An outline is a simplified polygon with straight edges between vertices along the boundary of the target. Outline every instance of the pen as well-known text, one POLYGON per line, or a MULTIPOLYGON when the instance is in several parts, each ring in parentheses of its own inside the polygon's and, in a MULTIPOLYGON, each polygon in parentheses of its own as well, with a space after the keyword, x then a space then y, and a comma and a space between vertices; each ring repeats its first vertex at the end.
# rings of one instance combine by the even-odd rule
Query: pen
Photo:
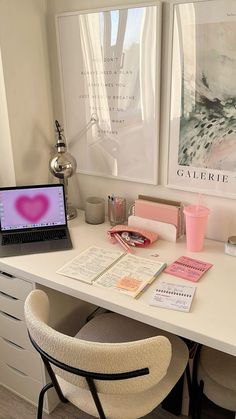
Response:
POLYGON ((148 281, 149 282, 145 284, 143 288, 141 288, 137 295, 136 294, 135 298, 139 298, 146 290, 153 282, 157 277, 157 275, 155 275, 148 281))
POLYGON ((148 282, 148 283, 145 284, 143 288, 141 288, 137 295, 136 294, 135 298, 139 298, 153 282, 157 277, 166 267, 166 263, 162 265, 161 269, 158 270, 148 282))
POLYGON ((132 251, 130 247, 121 237, 118 233, 114 233, 113 235, 117 241, 127 252, 132 253, 132 251))

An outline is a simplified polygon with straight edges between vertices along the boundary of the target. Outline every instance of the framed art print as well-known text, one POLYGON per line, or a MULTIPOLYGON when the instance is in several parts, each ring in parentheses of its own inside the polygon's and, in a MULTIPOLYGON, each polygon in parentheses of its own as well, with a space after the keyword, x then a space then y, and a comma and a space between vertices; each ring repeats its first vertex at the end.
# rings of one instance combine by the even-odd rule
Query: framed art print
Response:
POLYGON ((170 21, 169 38, 171 42, 171 56, 169 62, 170 88, 168 139, 169 141, 167 179, 167 186, 184 190, 196 191, 209 194, 235 198, 236 194, 236 41, 236 2, 231 0, 225 1, 216 0, 212 1, 187 2, 183 3, 174 1, 170 7, 170 21))
POLYGON ((157 176, 159 117, 159 80, 161 28, 161 8, 159 3, 151 4, 94 11, 65 13, 56 16, 57 40, 63 102, 64 124, 70 152, 74 155, 77 161, 77 170, 82 173, 153 184, 157 184, 157 176))

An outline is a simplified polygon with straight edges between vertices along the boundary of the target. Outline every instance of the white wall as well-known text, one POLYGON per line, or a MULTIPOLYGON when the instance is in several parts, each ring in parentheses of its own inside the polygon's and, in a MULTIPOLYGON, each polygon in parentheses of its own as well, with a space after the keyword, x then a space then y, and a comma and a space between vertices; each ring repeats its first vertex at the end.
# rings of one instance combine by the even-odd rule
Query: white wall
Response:
POLYGON ((15 185, 15 174, 13 158, 9 122, 7 104, 5 87, 3 71, 1 53, 1 48, 0 51, 0 123, 1 143, 0 166, 0 185, 3 186, 7 184, 12 186, 15 185))
MULTIPOLYGON (((133 201, 139 193, 152 195, 170 199, 181 200, 185 203, 196 203, 198 198, 196 193, 189 192, 167 188, 165 186, 165 176, 167 153, 166 155, 167 139, 161 134, 160 144, 159 181, 159 185, 148 185, 103 178, 78 174, 76 179, 72 180, 71 187, 75 201, 80 207, 84 206, 85 198, 90 195, 96 195, 105 197, 112 192, 126 197, 129 203, 133 201)), ((116 0, 49 0, 48 5, 48 15, 49 43, 53 80, 52 89, 53 87, 54 107, 55 117, 62 119, 61 99, 59 89, 59 80, 56 50, 54 14, 67 11, 86 10, 107 7, 111 7, 124 4, 130 5, 144 2, 137 0, 131 0, 128 2, 116 0)), ((236 235, 236 200, 204 195, 202 198, 202 203, 210 208, 211 212, 209 219, 207 231, 207 237, 214 238, 220 240, 225 240, 230 235, 236 235)))
MULTIPOLYGON (((49 181, 48 162, 52 146, 55 142, 55 136, 53 130, 53 122, 55 118, 62 120, 59 79, 56 51, 54 14, 65 11, 114 6, 126 4, 126 1, 116 0, 0 0, 0 42, 2 54, 11 138, 12 144, 9 144, 9 151, 12 147, 17 184, 41 183, 49 181), (50 57, 51 71, 51 81, 49 74, 48 56, 50 57), (45 28, 47 16, 48 36, 47 42, 45 28), (51 90, 53 95, 53 113, 51 101, 51 90)), ((139 193, 181 200, 186 203, 197 202, 196 194, 167 188, 165 186, 166 139, 161 135, 160 144, 159 185, 148 185, 77 174, 71 181, 70 189, 73 193, 73 200, 79 207, 83 207, 86 196, 96 195, 105 197, 112 192, 126 197, 129 204, 133 202, 139 193)), ((230 235, 236 234, 236 200, 203 195, 203 203, 211 209, 207 233, 208 237, 224 240, 230 235)), ((127 5, 143 2, 139 0, 130 0, 127 5)), ((3 146, 1 140, 1 151, 3 146)))
MULTIPOLYGON (((48 162, 51 149, 54 141, 52 110, 46 32, 46 0, 0 0, 0 43, 2 54, 2 60, 9 120, 10 134, 8 141, 8 153, 12 149, 17 184, 47 183, 49 179, 48 170, 48 162)), ((7 160, 6 147, 2 149, 3 144, 1 139, 1 150, 7 160)), ((9 185, 9 179, 5 177, 4 183, 9 185)), ((1 135, 6 139, 1 127, 1 135)), ((3 123, 7 124, 6 114, 3 123)))

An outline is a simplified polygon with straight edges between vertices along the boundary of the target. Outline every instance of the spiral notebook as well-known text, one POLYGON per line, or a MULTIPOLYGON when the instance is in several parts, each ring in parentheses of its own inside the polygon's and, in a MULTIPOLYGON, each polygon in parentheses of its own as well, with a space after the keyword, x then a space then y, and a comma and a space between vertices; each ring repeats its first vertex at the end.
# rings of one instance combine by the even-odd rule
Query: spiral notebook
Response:
POLYGON ((132 297, 137 298, 149 287, 166 266, 166 263, 160 261, 144 258, 117 250, 113 248, 102 248, 95 246, 91 246, 73 259, 57 271, 58 274, 70 277, 88 284, 104 287, 128 295, 132 297))
POLYGON ((164 281, 161 281, 158 285, 150 302, 150 305, 170 309, 187 312, 189 312, 194 295, 196 286, 184 285, 180 284, 176 284, 164 281))

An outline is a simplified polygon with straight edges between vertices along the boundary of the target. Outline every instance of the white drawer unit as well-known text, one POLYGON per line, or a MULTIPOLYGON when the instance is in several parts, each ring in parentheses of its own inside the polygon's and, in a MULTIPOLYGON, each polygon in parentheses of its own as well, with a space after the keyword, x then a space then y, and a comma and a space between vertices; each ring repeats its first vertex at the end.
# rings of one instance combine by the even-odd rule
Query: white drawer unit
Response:
POLYGON ((27 375, 41 382, 43 381, 42 372, 41 358, 36 351, 34 352, 24 348, 0 336, 0 350, 2 361, 7 364, 27 375))
POLYGON ((27 296, 34 287, 34 284, 28 282, 4 272, 0 272, 0 380, 3 385, 10 389, 29 401, 37 403, 39 393, 43 385, 44 379, 43 380, 44 370, 40 357, 33 348, 30 342, 24 318, 24 303, 27 296))
POLYGON ((24 320, 24 303, 23 301, 4 293, 0 291, 0 307, 1 311, 2 311, 19 319, 24 320))
MULTIPOLYGON (((33 347, 29 339, 24 317, 24 303, 27 296, 35 287, 34 284, 11 275, 5 272, 0 272, 0 383, 23 398, 37 405, 39 393, 48 380, 46 379, 44 366, 40 357, 33 347)), ((47 413, 54 409, 58 402, 58 398, 55 393, 51 391, 46 394, 44 408, 47 413)))
POLYGON ((0 272, 0 336, 26 349, 27 348, 33 351, 32 345, 29 340, 26 325, 24 319, 24 303, 27 296, 33 288, 33 284, 11 275, 7 273, 0 272))
POLYGON ((1 380, 4 386, 13 391, 17 394, 29 401, 37 405, 39 392, 40 392, 43 384, 19 370, 4 362, 0 362, 0 374, 1 380))
POLYGON ((25 322, 14 317, 4 312, 0 311, 0 336, 15 343, 20 346, 24 348, 27 348, 32 351, 33 349, 30 341, 28 337, 28 334, 25 322))
POLYGON ((16 298, 20 300, 24 301, 27 296, 29 293, 33 288, 33 284, 13 276, 9 274, 4 272, 0 272, 0 291, 6 294, 16 298))

